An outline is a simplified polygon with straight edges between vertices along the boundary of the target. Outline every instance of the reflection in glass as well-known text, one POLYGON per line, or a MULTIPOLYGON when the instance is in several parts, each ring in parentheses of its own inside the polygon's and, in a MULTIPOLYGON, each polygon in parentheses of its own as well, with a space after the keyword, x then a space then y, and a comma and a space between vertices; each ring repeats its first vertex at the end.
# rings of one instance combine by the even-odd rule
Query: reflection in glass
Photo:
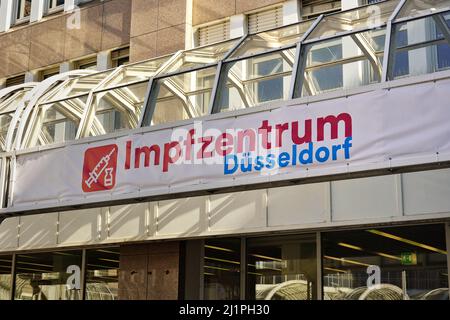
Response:
POLYGON ((329 233, 323 235, 323 255, 324 291, 325 299, 348 300, 393 300, 416 299, 448 299, 447 254, 445 240, 445 230, 443 225, 418 226, 397 228, 375 229, 329 233), (372 266, 379 268, 380 283, 373 282, 376 277, 369 279, 369 275, 375 275, 372 266), (373 271, 367 271, 370 266, 373 271))
POLYGON ((299 72, 299 78, 295 92, 295 97, 315 95, 326 92, 339 89, 348 89, 381 82, 385 39, 385 29, 378 29, 311 44, 306 46, 304 50, 306 59, 303 62, 304 66, 303 68, 304 72, 299 72))
MULTIPOLYGON (((152 125, 168 123, 183 120, 199 117, 208 113, 211 95, 217 67, 208 68, 172 76, 160 79, 158 79, 152 91, 151 103, 154 111, 151 123, 152 125)), ((144 124, 149 126, 149 118, 146 117, 144 124)))
POLYGON ((405 2, 405 3, 396 18, 399 19, 409 17, 414 17, 432 13, 438 10, 450 9, 450 1, 446 0, 409 0, 405 2))
MULTIPOLYGON (((20 102, 24 99, 26 95, 30 90, 30 88, 22 88, 18 90, 11 92, 5 95, 0 98, 0 150, 5 152, 6 148, 6 141, 9 128, 10 124, 20 102)), ((12 136, 12 142, 14 142, 17 131, 18 122, 12 136)))
POLYGON ((317 299, 317 269, 316 246, 316 235, 309 235, 281 237, 248 239, 247 244, 247 299, 266 300, 313 300, 317 299))
POLYGON ((16 266, 15 291, 15 300, 80 300, 82 297, 81 290, 75 287, 68 286, 67 284, 76 284, 68 278, 75 273, 68 273, 69 266, 81 270, 81 266, 82 256, 81 251, 67 251, 63 252, 59 252, 32 254, 23 254, 17 255, 16 266))
POLYGON ((231 40, 211 45, 197 48, 182 52, 182 54, 169 65, 165 67, 162 71, 163 73, 167 73, 185 70, 190 69, 196 67, 207 66, 205 65, 216 63, 221 60, 227 53, 235 44, 238 40, 231 40))
POLYGON ((252 55, 273 49, 280 48, 297 44, 313 23, 313 20, 308 20, 298 24, 262 32, 248 36, 240 46, 232 53, 231 58, 247 56, 252 55))
POLYGON ((110 70, 102 72, 94 73, 89 75, 73 78, 68 80, 50 90, 45 94, 41 100, 41 103, 46 103, 69 98, 80 95, 87 94, 96 87, 109 76, 114 72, 110 70))
POLYGON ((12 271, 12 256, 0 256, 0 300, 10 300, 11 289, 12 271))
POLYGON ((124 66, 119 72, 117 72, 99 87, 98 89, 101 90, 109 87, 123 85, 140 81, 146 81, 156 73, 161 67, 165 63, 172 57, 170 56, 165 56, 163 57, 124 66))
POLYGON ((40 106, 38 118, 35 124, 40 130, 38 135, 32 136, 29 146, 45 145, 75 140, 80 121, 83 116, 87 96, 81 96, 65 100, 40 106))
POLYGON ((204 298, 207 300, 238 300, 240 297, 240 239, 231 239, 213 239, 205 241, 204 264, 204 298))
POLYGON ((86 268, 86 300, 117 300, 118 296, 118 284, 119 262, 119 257, 120 253, 119 248, 104 248, 106 249, 88 250, 86 254, 87 263, 86 268))
POLYGON ((5 152, 6 148, 6 140, 8 131, 14 112, 10 113, 4 114, 0 114, 0 150, 5 152))
POLYGON ((380 3, 376 3, 370 6, 347 11, 340 12, 335 14, 325 16, 322 20, 306 39, 309 40, 318 39, 331 36, 345 32, 367 29, 374 29, 385 25, 399 2, 398 0, 391 1, 385 1, 380 3))
POLYGON ((251 107, 267 102, 285 99, 289 99, 290 83, 295 57, 296 48, 292 48, 268 54, 236 61, 225 63, 222 70, 215 103, 215 110, 221 112, 234 110, 251 107))
POLYGON ((393 60, 390 67, 390 79, 395 78, 425 74, 445 70, 450 68, 450 13, 443 13, 424 18, 403 23, 396 24, 394 29, 393 60))
POLYGON ((145 98, 147 91, 148 81, 99 92, 94 94, 94 102, 95 116, 91 124, 91 135, 95 136, 114 132, 119 130, 136 128, 139 122, 145 98))

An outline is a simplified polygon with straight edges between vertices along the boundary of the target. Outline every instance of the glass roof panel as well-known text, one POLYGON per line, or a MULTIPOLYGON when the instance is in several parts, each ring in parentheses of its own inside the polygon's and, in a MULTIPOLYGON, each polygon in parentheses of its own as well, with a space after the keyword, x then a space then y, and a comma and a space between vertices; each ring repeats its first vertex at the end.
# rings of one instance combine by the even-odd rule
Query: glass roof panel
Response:
POLYGON ((237 43, 238 39, 235 39, 215 44, 186 51, 181 54, 181 56, 165 69, 164 72, 167 73, 178 71, 186 70, 191 68, 204 66, 210 64, 216 63, 224 57, 233 47, 237 43))
POLYGON ((225 63, 217 92, 217 97, 215 101, 215 109, 223 112, 241 109, 255 106, 272 101, 284 100, 288 100, 290 90, 292 70, 295 63, 296 47, 292 48, 250 57, 243 59, 225 63))
POLYGON ((167 56, 161 57, 154 59, 124 66, 118 73, 113 76, 103 84, 97 89, 102 89, 115 86, 123 85, 136 82, 145 81, 154 76, 164 63, 165 63, 174 55, 169 55, 167 56))
POLYGON ((208 111, 217 68, 215 67, 210 67, 201 70, 189 72, 160 79, 157 81, 152 94, 152 103, 154 107, 154 113, 151 120, 146 118, 143 125, 153 125, 162 124, 199 117, 205 115, 208 111))
POLYGON ((6 139, 8 132, 9 127, 13 116, 13 113, 7 113, 5 114, 1 114, 0 117, 0 151, 5 151, 6 149, 6 139))
POLYGON ((27 89, 22 89, 18 91, 14 92, 10 94, 0 102, 0 114, 13 112, 16 110, 17 106, 27 93, 32 89, 28 88, 25 88, 27 89))
POLYGON ((399 0, 390 0, 371 5, 326 16, 320 22, 307 38, 307 40, 329 37, 337 34, 342 33, 375 28, 385 25, 393 12, 399 3, 399 0))
POLYGON ((125 129, 132 129, 137 127, 143 107, 147 92, 148 81, 137 83, 132 85, 124 86, 101 92, 95 93, 93 103, 95 114, 93 121, 89 124, 91 136, 95 136, 114 132, 125 129))
POLYGON ((239 47, 235 50, 231 56, 231 58, 247 56, 270 50, 284 47, 298 43, 303 35, 304 35, 313 23, 315 20, 309 20, 301 23, 258 33, 257 34, 249 35, 239 47))
POLYGON ((107 77, 112 74, 113 70, 109 70, 103 72, 91 74, 92 75, 83 76, 70 79, 61 84, 56 86, 47 93, 41 101, 43 103, 72 97, 83 94, 86 94, 96 87, 107 77))
POLYGON ((39 115, 35 124, 37 126, 39 134, 33 137, 32 138, 29 144, 30 147, 34 146, 45 145, 73 140, 75 139, 79 124, 83 115, 88 95, 78 97, 64 100, 58 102, 41 105, 39 108, 39 115))
POLYGON ((434 12, 443 10, 448 9, 450 10, 450 1, 448 0, 445 1, 441 0, 408 0, 404 5, 398 14, 397 19, 409 17, 417 17, 423 15, 429 14, 434 12))

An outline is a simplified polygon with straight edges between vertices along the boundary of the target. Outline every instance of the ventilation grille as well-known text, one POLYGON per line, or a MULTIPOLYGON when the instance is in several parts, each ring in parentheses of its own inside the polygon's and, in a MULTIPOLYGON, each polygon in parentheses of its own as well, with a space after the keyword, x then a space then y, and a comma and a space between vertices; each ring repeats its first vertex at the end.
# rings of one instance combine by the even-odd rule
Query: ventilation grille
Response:
POLYGON ((230 25, 229 21, 223 21, 223 22, 199 28, 197 34, 197 46, 202 46, 223 41, 228 40, 230 36, 230 25))
POLYGON ((319 0, 311 0, 309 1, 303 1, 302 15, 304 19, 316 17, 321 14, 330 13, 340 11, 341 7, 341 1, 319 0))
POLYGON ((263 11, 254 13, 248 15, 248 29, 249 33, 256 33, 275 28, 283 25, 283 12, 282 5, 278 7, 263 11))

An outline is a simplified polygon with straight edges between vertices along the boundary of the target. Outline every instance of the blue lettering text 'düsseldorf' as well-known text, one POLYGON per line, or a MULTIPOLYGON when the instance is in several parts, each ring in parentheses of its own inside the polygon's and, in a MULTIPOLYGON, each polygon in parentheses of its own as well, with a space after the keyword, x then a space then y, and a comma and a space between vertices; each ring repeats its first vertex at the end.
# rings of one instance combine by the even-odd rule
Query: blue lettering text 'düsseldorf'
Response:
POLYGON ((336 161, 343 157, 345 160, 349 160, 351 156, 350 151, 352 147, 352 137, 347 137, 343 144, 337 144, 330 147, 324 146, 316 148, 313 142, 309 143, 307 148, 298 151, 298 145, 293 145, 291 152, 283 152, 276 155, 272 153, 262 156, 254 156, 252 152, 244 153, 239 155, 235 154, 226 155, 224 158, 224 175, 231 175, 240 172, 244 173, 256 171, 270 170, 274 169, 283 168, 290 166, 306 166, 325 163, 329 161, 336 161))

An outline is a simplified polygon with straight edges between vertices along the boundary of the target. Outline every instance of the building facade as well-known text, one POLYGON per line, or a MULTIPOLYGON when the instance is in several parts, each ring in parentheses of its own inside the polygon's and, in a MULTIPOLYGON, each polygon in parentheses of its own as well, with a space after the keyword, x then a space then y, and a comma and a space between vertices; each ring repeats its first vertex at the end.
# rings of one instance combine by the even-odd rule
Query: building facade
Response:
POLYGON ((0 200, 0 300, 197 299, 301 300, 342 299, 448 299, 450 262, 450 156, 447 106, 450 72, 450 1, 273 0, 255 1, 233 0, 91 0, 0 0, 0 200))

